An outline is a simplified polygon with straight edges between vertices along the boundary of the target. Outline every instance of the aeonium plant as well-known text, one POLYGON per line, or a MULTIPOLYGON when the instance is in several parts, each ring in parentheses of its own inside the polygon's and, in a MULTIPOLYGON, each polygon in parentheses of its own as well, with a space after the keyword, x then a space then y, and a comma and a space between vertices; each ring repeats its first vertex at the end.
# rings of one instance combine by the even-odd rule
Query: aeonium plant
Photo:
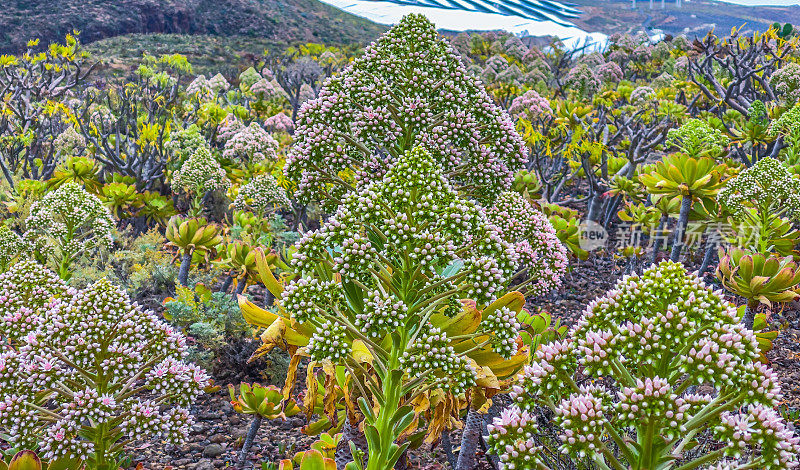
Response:
POLYGON ((25 222, 27 230, 23 236, 31 242, 35 256, 42 261, 51 260, 62 279, 67 280, 71 277, 71 264, 86 252, 103 247, 109 247, 113 240, 112 232, 115 226, 111 213, 98 197, 88 192, 78 182, 69 182, 50 192, 31 206, 30 213, 25 222))
POLYGON ((184 362, 186 347, 183 335, 130 301, 125 293, 104 279, 83 290, 70 289, 53 273, 32 261, 22 261, 0 276, 0 334, 5 345, 0 358, 0 428, 12 446, 38 450, 47 461, 66 460, 73 462, 68 468, 86 468, 90 470, 117 470, 126 443, 159 437, 172 442, 182 442, 192 422, 188 409, 209 382, 207 374, 195 365, 184 362))
POLYGON ((516 282, 513 287, 529 296, 536 296, 544 294, 559 286, 568 266, 567 251, 559 239, 553 226, 544 213, 534 206, 519 193, 508 191, 500 194, 491 208, 486 211, 489 221, 496 226, 503 240, 512 245, 517 253, 520 270, 515 274, 516 282))
POLYGON ((226 189, 231 185, 225 171, 211 153, 207 147, 199 147, 189 158, 185 160, 181 167, 172 174, 171 183, 172 189, 177 193, 187 193, 191 199, 190 216, 197 217, 203 212, 203 199, 208 193, 226 189))
POLYGON ((538 424, 532 413, 538 405, 550 409, 560 430, 561 452, 579 458, 588 458, 598 469, 641 469, 686 470, 728 464, 718 468, 775 470, 797 468, 800 443, 774 409, 780 394, 777 374, 759 362, 759 348, 753 332, 738 323, 736 308, 678 263, 663 262, 640 275, 624 276, 608 294, 591 302, 567 339, 542 346, 532 364, 522 373, 511 394, 515 404, 494 421, 490 429, 490 442, 504 469, 547 469, 547 457, 535 440, 538 424), (716 442, 711 446, 698 446, 700 440, 716 442), (578 369, 587 380, 578 381, 578 369))
POLYGON ((492 101, 481 82, 467 71, 459 55, 424 15, 410 14, 372 44, 344 70, 326 81, 316 98, 303 104, 298 115, 293 147, 287 156, 286 172, 290 179, 298 181, 298 198, 318 200, 334 208, 346 193, 359 185, 381 177, 403 154, 416 146, 425 146, 450 182, 462 192, 483 201, 490 201, 512 183, 514 173, 522 167, 526 150, 508 115, 492 101))
POLYGON ((474 299, 478 311, 500 296, 517 263, 516 254, 488 222, 478 206, 458 196, 431 155, 420 147, 404 154, 385 175, 346 197, 336 214, 318 230, 302 236, 291 264, 300 276, 286 285, 279 303, 282 310, 291 314, 291 320, 313 331, 301 352, 315 361, 327 361, 354 371, 372 367, 375 373, 361 374, 366 383, 358 383, 360 412, 364 414, 369 470, 392 469, 409 442, 397 442, 416 419, 411 401, 433 388, 459 394, 475 384, 477 373, 469 354, 490 345, 503 357, 512 357, 517 351, 518 324, 515 311, 507 307, 485 308, 476 325, 459 338, 449 336, 448 320, 465 311, 461 299, 474 299))

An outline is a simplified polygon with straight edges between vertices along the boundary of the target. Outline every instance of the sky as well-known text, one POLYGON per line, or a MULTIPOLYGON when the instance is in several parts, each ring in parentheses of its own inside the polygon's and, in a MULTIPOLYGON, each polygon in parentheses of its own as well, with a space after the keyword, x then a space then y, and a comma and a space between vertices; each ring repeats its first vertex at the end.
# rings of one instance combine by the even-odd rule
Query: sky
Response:
MULTIPOLYGON (((388 24, 397 23, 404 14, 411 13, 423 13, 435 24, 437 28, 460 31, 468 29, 476 29, 477 24, 481 30, 504 30, 515 33, 527 32, 532 35, 551 35, 560 37, 569 47, 573 43, 583 43, 588 36, 591 41, 604 42, 606 36, 600 33, 586 32, 574 27, 567 27, 551 22, 537 22, 519 17, 461 11, 399 5, 383 1, 361 0, 321 0, 323 2, 379 23, 388 24)), ((800 5, 800 0, 721 0, 742 5, 800 5)), ((691 0, 683 0, 688 4, 691 0)))

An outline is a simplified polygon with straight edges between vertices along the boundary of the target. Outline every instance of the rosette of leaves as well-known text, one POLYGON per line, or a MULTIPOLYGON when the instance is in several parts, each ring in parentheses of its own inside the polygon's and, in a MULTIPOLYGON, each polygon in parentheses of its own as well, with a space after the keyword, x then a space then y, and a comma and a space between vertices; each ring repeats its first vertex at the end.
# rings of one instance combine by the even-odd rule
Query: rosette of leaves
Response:
POLYGON ((674 261, 678 261, 683 245, 683 237, 688 223, 693 201, 714 198, 724 185, 727 167, 723 164, 717 164, 711 157, 696 158, 680 154, 674 154, 666 157, 639 175, 639 180, 651 194, 665 196, 670 198, 680 196, 681 200, 680 212, 670 259, 674 261))
POLYGON ((265 387, 258 384, 243 383, 239 386, 240 392, 238 396, 232 384, 228 386, 231 403, 235 412, 254 416, 250 428, 243 444, 237 464, 237 468, 244 468, 248 453, 263 419, 271 420, 292 417, 301 411, 294 402, 286 400, 280 390, 274 386, 265 387))
POLYGON ((187 193, 192 199, 191 216, 198 216, 202 211, 202 199, 208 193, 216 191, 223 191, 230 186, 230 182, 225 171, 213 156, 208 148, 202 146, 190 156, 177 171, 173 172, 171 184, 173 190, 177 193, 187 193))
POLYGON ((139 194, 135 185, 119 181, 114 181, 104 184, 100 191, 100 198, 110 210, 114 217, 118 219, 130 217, 136 209, 140 203, 139 194))
POLYGON ((579 259, 584 260, 588 258, 589 253, 580 247, 580 223, 577 212, 571 209, 553 204, 542 204, 542 210, 548 217, 551 224, 555 230, 558 238, 569 251, 579 259))
POLYGON ((513 190, 518 192, 525 197, 533 199, 537 199, 541 197, 542 185, 536 173, 537 172, 531 172, 527 170, 520 170, 515 174, 514 181, 512 188, 513 190))
POLYGON ((551 409, 559 429, 560 451, 576 459, 585 459, 602 469, 650 468, 687 470, 701 468, 728 458, 737 459, 743 467, 770 470, 795 468, 800 454, 800 442, 774 408, 780 395, 779 380, 774 372, 759 362, 759 345, 753 333, 739 324, 736 308, 677 263, 664 262, 638 275, 623 277, 610 292, 590 303, 567 339, 542 346, 532 364, 521 375, 511 394, 515 403, 490 425, 490 444, 500 458, 502 468, 547 468, 550 457, 538 442, 539 424, 533 413, 537 405, 551 409), (694 385, 702 385, 711 392, 688 392, 694 385), (589 378, 578 386, 575 374, 589 378), (714 445, 698 446, 698 441, 709 442, 714 445))
POLYGON ((800 240, 800 231, 794 228, 792 220, 784 217, 772 216, 765 217, 754 209, 746 209, 737 217, 728 217, 727 221, 729 230, 723 230, 727 242, 739 248, 769 254, 773 253, 782 256, 795 256, 797 252, 795 248, 800 240))
POLYGON ((800 282, 800 268, 791 256, 782 257, 772 254, 754 253, 734 247, 724 250, 720 250, 720 261, 717 271, 717 277, 728 291, 747 299, 747 307, 743 320, 745 327, 752 328, 756 309, 760 303, 771 307, 773 302, 785 303, 796 299, 800 296, 798 289, 800 282))
POLYGON ((228 273, 237 283, 235 294, 242 294, 248 282, 256 277, 257 271, 255 258, 256 252, 256 247, 245 241, 239 240, 232 240, 223 247, 220 251, 220 259, 213 262, 217 265, 226 269, 228 273))
POLYGON ((168 197, 152 191, 145 191, 138 194, 139 203, 140 207, 136 215, 145 217, 146 221, 150 223, 155 223, 162 226, 166 225, 168 219, 176 214, 173 201, 168 197))
POLYGON ((286 175, 299 182, 299 196, 304 199, 316 199, 334 207, 355 187, 382 177, 404 153, 419 145, 424 145, 450 183, 464 193, 488 202, 511 184, 514 173, 521 168, 526 157, 523 142, 506 113, 492 101, 482 84, 465 69, 459 55, 423 15, 410 14, 370 46, 343 71, 327 80, 316 98, 304 104, 298 116, 293 147, 287 156, 286 175))
POLYGON ((177 282, 181 285, 186 286, 190 267, 194 258, 207 259, 215 256, 218 247, 223 241, 221 227, 215 224, 209 224, 205 218, 184 219, 175 215, 169 220, 166 230, 166 236, 169 245, 178 249, 181 261, 177 282))
MULTIPOLYGON (((401 157, 381 180, 374 180, 346 198, 334 217, 316 231, 305 234, 297 244, 291 265, 299 277, 274 291, 281 295, 279 307, 289 315, 288 323, 309 337, 297 353, 358 371, 368 367, 373 371, 363 383, 351 373, 362 393, 358 408, 365 418, 364 428, 368 444, 368 470, 391 469, 409 443, 397 441, 418 421, 409 402, 429 390, 442 389, 458 395, 475 384, 478 373, 469 354, 490 347, 499 359, 517 357, 517 322, 515 316, 523 304, 514 300, 515 309, 499 299, 516 265, 516 253, 486 221, 478 206, 459 197, 432 156, 419 147, 401 157), (477 308, 465 308, 460 299, 475 299, 477 308), (382 405, 376 410, 364 397, 369 396, 382 405), (463 321, 470 327, 465 331, 458 327, 463 321)), ((244 315, 252 323, 268 327, 261 339, 277 336, 288 342, 287 321, 276 322, 277 315, 252 310, 244 315)), ((276 281, 266 280, 267 287, 275 288, 276 281)), ((301 344, 303 335, 291 334, 301 344)))
POLYGON ((521 278, 513 287, 529 296, 537 296, 545 294, 559 286, 568 266, 567 251, 559 239, 554 228, 546 216, 518 193, 514 192, 504 192, 495 201, 494 205, 486 210, 487 220, 497 227, 503 240, 512 245, 517 253, 520 270, 515 277, 521 278), (528 279, 522 280, 523 275, 528 279))
POLYGON ((102 185, 100 181, 99 176, 101 169, 96 160, 87 157, 77 156, 71 156, 54 171, 53 175, 47 182, 49 188, 57 188, 69 182, 77 182, 88 190, 93 193, 98 193, 102 185))
POLYGON ((102 247, 110 247, 113 241, 112 233, 115 227, 111 213, 98 197, 89 193, 76 182, 69 182, 50 192, 31 206, 30 213, 25 222, 27 229, 24 236, 31 244, 37 258, 50 260, 55 266, 61 279, 68 280, 71 276, 71 266, 73 262, 86 253, 102 247))
POLYGON ((770 122, 768 111, 765 104, 761 100, 756 100, 750 106, 747 118, 739 124, 731 131, 737 142, 748 145, 752 154, 751 161, 756 161, 758 158, 758 148, 775 139, 768 133, 770 122))
POLYGON ((68 289, 53 273, 29 260, 17 264, 0 277, 3 295, 0 331, 8 346, 2 353, 4 373, 0 383, 0 427, 12 446, 38 450, 46 460, 68 459, 73 462, 68 468, 103 470, 120 467, 125 446, 132 442, 158 437, 178 444, 185 438, 192 423, 189 407, 210 381, 204 371, 184 361, 186 338, 153 315, 131 303, 126 294, 104 279, 83 290, 68 289))

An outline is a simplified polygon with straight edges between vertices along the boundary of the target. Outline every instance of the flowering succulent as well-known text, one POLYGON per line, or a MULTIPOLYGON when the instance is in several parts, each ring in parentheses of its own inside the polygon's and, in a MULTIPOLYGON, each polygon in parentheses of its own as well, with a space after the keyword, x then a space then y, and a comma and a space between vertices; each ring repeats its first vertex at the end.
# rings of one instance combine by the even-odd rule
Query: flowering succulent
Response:
POLYGON ((753 166, 742 171, 735 177, 728 181, 725 187, 721 189, 717 197, 718 201, 735 216, 741 216, 746 209, 754 208, 763 215, 778 214, 794 217, 800 216, 800 179, 795 175, 791 174, 785 166, 775 159, 767 157, 760 160, 753 166))
POLYGON ((171 154, 170 165, 173 169, 179 169, 189 157, 201 148, 209 148, 209 144, 203 136, 200 129, 197 125, 193 124, 170 134, 170 140, 165 143, 164 147, 171 154))
POLYGON ((58 272, 62 279, 67 279, 71 276, 70 265, 79 257, 87 252, 97 248, 110 246, 113 240, 112 233, 115 226, 111 213, 98 197, 89 193, 78 182, 69 182, 52 191, 31 206, 30 213, 25 223, 27 229, 23 236, 30 242, 40 258, 50 258, 57 267, 58 272))
POLYGON ((285 93, 282 88, 276 87, 274 83, 264 78, 262 78, 254 83, 249 89, 250 93, 261 99, 271 99, 279 96, 283 96, 285 93))
POLYGON ((253 122, 248 127, 244 127, 226 141, 223 152, 223 157, 230 159, 237 159, 252 163, 258 162, 264 160, 273 161, 277 159, 278 142, 260 127, 257 123, 253 122))
POLYGON ((494 55, 486 60, 482 76, 485 82, 490 83, 496 80, 498 76, 509 68, 509 63, 507 59, 500 55, 494 55))
POLYGON ((730 139, 719 130, 711 127, 704 121, 697 119, 691 119, 677 129, 668 130, 667 145, 677 147, 680 151, 693 158, 705 157, 718 158, 723 156, 726 148, 730 143, 730 139))
POLYGON ((666 88, 671 87, 675 79, 673 76, 666 72, 664 72, 652 80, 653 87, 658 88, 666 88))
POLYGON ((466 71, 457 53, 424 16, 411 14, 366 49, 365 53, 342 72, 326 81, 317 98, 304 104, 298 115, 294 146, 287 157, 286 174, 298 182, 301 197, 323 200, 334 206, 354 186, 367 184, 373 179, 380 179, 403 153, 419 145, 424 146, 454 186, 477 198, 490 200, 511 183, 515 171, 520 169, 525 157, 524 145, 507 114, 494 104, 482 85, 466 71))
POLYGON ((208 79, 208 84, 212 91, 216 93, 227 91, 230 87, 229 82, 219 73, 208 79))
POLYGON ((239 78, 240 87, 245 90, 249 89, 256 83, 263 78, 261 76, 253 67, 250 67, 240 73, 239 78))
POLYGON ((777 96, 779 96, 786 107, 791 107, 798 103, 800 99, 800 64, 791 62, 774 72, 770 78, 770 84, 773 88, 777 96))
POLYGON ((284 132, 289 133, 293 132, 294 128, 294 124, 289 116, 287 116, 284 112, 280 112, 276 114, 265 119, 264 124, 265 128, 273 132, 284 132))
POLYGON ((509 113, 516 116, 522 116, 528 119, 532 119, 538 116, 553 114, 549 101, 545 98, 541 96, 534 90, 529 90, 522 95, 514 99, 509 109, 509 113))
POLYGON ((490 445, 500 457, 502 469, 531 469, 542 463, 536 439, 538 422, 530 416, 536 406, 546 406, 555 413, 554 421, 560 428, 561 451, 576 457, 586 457, 600 468, 627 468, 696 469, 727 457, 748 459, 744 467, 771 470, 796 468, 800 453, 800 440, 790 432, 774 408, 779 397, 779 381, 775 373, 758 361, 759 349, 754 333, 739 324, 736 308, 678 263, 664 262, 638 275, 623 277, 611 291, 591 303, 565 340, 541 346, 533 363, 524 370, 510 395, 516 403, 490 425, 490 445), (720 444, 704 447, 704 452, 688 454, 684 450, 693 448, 699 436, 713 437, 720 444), (690 387, 701 384, 714 390, 709 394, 689 394, 690 387), (577 386, 574 376, 580 370, 594 385, 577 386))
POLYGON ((577 65, 569 70, 564 80, 565 86, 574 92, 577 96, 585 98, 591 98, 600 89, 601 83, 596 73, 587 64, 583 63, 577 65))
POLYGON ((199 213, 202 198, 206 193, 226 189, 231 185, 224 170, 213 156, 207 147, 200 147, 186 160, 180 168, 173 173, 171 183, 173 191, 187 193, 193 196, 193 210, 199 213))
POLYGON ((287 207, 291 205, 284 189, 278 185, 274 177, 269 174, 257 175, 249 182, 240 188, 238 193, 233 203, 234 208, 238 210, 250 210, 263 216, 281 207, 287 207))
POLYGON ((83 150, 86 146, 86 139, 80 134, 70 125, 67 129, 57 136, 53 142, 53 147, 60 157, 65 158, 73 155, 83 150))
POLYGON ((593 69, 605 63, 605 59, 601 53, 597 52, 592 52, 594 53, 585 54, 580 57, 577 61, 578 64, 585 64, 593 69))
POLYGON ((205 99, 213 96, 213 91, 210 83, 208 79, 203 75, 199 75, 191 82, 190 82, 186 89, 186 93, 189 95, 195 96, 201 99, 205 99))
POLYGON ((25 244, 20 236, 6 225, 0 225, 0 272, 5 272, 9 266, 25 249, 25 244))
POLYGON ((623 76, 622 70, 616 62, 612 61, 609 61, 600 65, 595 69, 595 73, 602 83, 617 83, 622 80, 623 76))
POLYGON ((521 289, 523 285, 527 285, 527 295, 536 296, 545 294, 559 285, 568 265, 567 250, 559 240, 555 230, 547 217, 517 192, 504 192, 496 200, 493 206, 486 211, 488 221, 497 227, 503 240, 511 244, 516 251, 520 267, 526 270, 528 280, 519 285, 515 289, 521 289))
POLYGON ((630 97, 630 103, 636 106, 645 106, 655 101, 656 95, 655 91, 651 87, 647 86, 640 86, 633 90, 630 97))
POLYGON ((51 272, 31 261, 22 261, 0 276, 2 291, 0 333, 8 345, 0 357, 0 427, 13 446, 38 448, 46 459, 66 458, 75 460, 91 469, 117 468, 123 446, 128 442, 158 437, 176 443, 184 439, 192 420, 188 408, 210 381, 203 370, 184 362, 185 338, 151 313, 142 311, 118 288, 103 279, 84 290, 69 289, 51 272))
POLYGON ((789 110, 783 113, 778 119, 771 122, 769 128, 768 132, 772 137, 781 136, 797 139, 800 134, 800 104, 797 104, 789 110))
POLYGON ((235 135, 246 126, 232 114, 228 114, 220 123, 218 127, 218 133, 216 137, 217 141, 224 144, 229 139, 235 135))
POLYGON ((316 93, 313 87, 307 83, 305 83, 300 87, 299 94, 299 102, 302 103, 313 99, 316 97, 316 93))
POLYGON ((302 276, 287 284, 281 295, 281 308, 292 315, 292 321, 313 329, 304 351, 314 360, 348 364, 356 350, 364 350, 380 366, 375 369, 383 391, 379 399, 385 403, 376 415, 362 407, 367 423, 379 437, 369 445, 369 470, 393 468, 395 441, 405 426, 389 428, 386 419, 402 417, 408 410, 400 407, 402 396, 419 388, 441 388, 458 395, 475 384, 477 372, 468 354, 489 344, 496 346, 496 353, 508 358, 516 353, 517 324, 514 317, 521 307, 506 311, 494 303, 483 312, 490 326, 479 327, 480 314, 472 328, 465 333, 457 350, 450 335, 461 330, 446 319, 458 316, 469 322, 460 299, 474 299, 481 308, 501 296, 517 262, 514 250, 487 221, 478 206, 459 197, 438 166, 435 157, 419 147, 404 154, 381 180, 374 180, 345 198, 337 213, 317 231, 306 233, 297 244, 291 267, 302 276))
POLYGON ((521 61, 529 52, 529 48, 522 41, 518 36, 512 36, 507 39, 504 45, 504 49, 506 54, 511 57, 519 61, 521 61))

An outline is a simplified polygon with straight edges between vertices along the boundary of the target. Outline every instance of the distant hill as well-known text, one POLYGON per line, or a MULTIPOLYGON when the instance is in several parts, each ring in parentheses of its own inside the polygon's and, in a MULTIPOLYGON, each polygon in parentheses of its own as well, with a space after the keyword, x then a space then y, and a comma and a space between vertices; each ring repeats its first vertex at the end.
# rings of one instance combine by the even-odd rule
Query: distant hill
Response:
POLYGON ((636 1, 634 10, 631 1, 611 0, 569 0, 585 13, 573 23, 578 27, 586 31, 597 31, 607 34, 633 32, 656 29, 672 35, 686 34, 691 37, 696 35, 703 36, 711 29, 715 29, 718 35, 725 35, 730 33, 732 27, 745 26, 744 31, 764 31, 774 22, 800 24, 800 6, 745 6, 711 0, 694 0, 689 2, 685 0, 680 8, 676 6, 675 0, 666 1, 662 10, 660 0, 654 0, 652 10, 648 0, 636 1))
POLYGON ((387 28, 314 0, 3 0, 0 4, 0 53, 18 53, 24 49, 29 39, 40 38, 43 44, 59 40, 74 29, 81 31, 81 42, 86 43, 106 38, 135 33, 161 33, 251 37, 282 42, 306 41, 332 44, 369 43, 387 28))

